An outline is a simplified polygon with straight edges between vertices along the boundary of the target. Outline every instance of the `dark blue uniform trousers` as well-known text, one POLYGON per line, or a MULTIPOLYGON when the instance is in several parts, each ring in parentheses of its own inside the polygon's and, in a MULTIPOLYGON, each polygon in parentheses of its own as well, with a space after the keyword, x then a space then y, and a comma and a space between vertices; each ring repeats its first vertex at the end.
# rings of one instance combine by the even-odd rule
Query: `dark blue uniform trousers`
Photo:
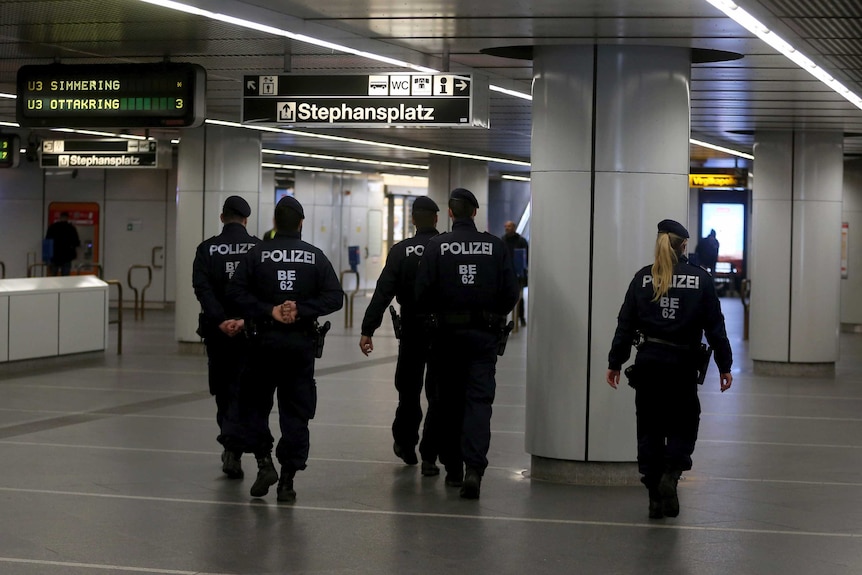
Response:
POLYGON ((495 377, 496 369, 498 336, 490 331, 475 329, 440 329, 433 339, 430 369, 439 395, 439 418, 441 433, 440 459, 447 469, 460 469, 462 464, 475 469, 482 475, 488 464, 487 455, 490 446, 492 406, 495 396, 496 386, 495 377))
POLYGON ((277 397, 281 437, 274 453, 280 464, 288 470, 305 470, 310 448, 309 422, 315 415, 317 400, 316 383, 314 379, 314 351, 311 336, 302 330, 279 335, 279 345, 271 345, 265 341, 254 343, 250 346, 249 359, 243 372, 240 410, 245 426, 245 451, 254 453, 256 458, 271 453, 274 440, 269 427, 269 417, 277 397))
POLYGON ((217 408, 216 417, 220 432, 217 439, 226 449, 240 453, 242 449, 241 429, 238 422, 239 412, 240 377, 247 356, 248 342, 243 334, 231 338, 219 331, 206 336, 205 345, 208 358, 208 375, 209 391, 215 398, 217 408))
POLYGON ((437 422, 437 396, 429 365, 426 374, 426 365, 429 359, 429 339, 423 326, 405 327, 399 342, 399 351, 395 374, 395 386, 398 393, 399 401, 392 426, 394 442, 405 448, 413 448, 418 442, 422 460, 435 462, 439 453, 437 422), (428 408, 424 424, 421 443, 419 443, 419 429, 422 418, 421 395, 423 387, 423 379, 428 408))
POLYGON ((681 364, 637 363, 637 383, 635 400, 637 423, 638 465, 647 485, 658 480, 665 471, 684 471, 692 468, 691 456, 695 448, 699 427, 701 409, 697 393, 697 374, 694 368, 681 364))

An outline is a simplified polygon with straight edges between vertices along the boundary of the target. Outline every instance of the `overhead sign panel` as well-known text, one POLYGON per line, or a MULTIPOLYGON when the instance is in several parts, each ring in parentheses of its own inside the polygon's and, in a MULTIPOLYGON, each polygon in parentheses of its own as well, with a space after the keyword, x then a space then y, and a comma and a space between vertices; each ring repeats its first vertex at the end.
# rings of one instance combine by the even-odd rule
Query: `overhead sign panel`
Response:
POLYGON ((459 127, 489 127, 488 80, 479 81, 468 75, 442 74, 389 74, 382 75, 304 76, 282 75, 244 76, 243 123, 250 124, 301 127, 377 127, 400 126, 459 127))
POLYGON ((206 71, 198 64, 165 62, 156 64, 30 65, 20 67, 17 74, 16 118, 21 127, 119 128, 142 127, 192 127, 200 125, 205 119, 206 71))
POLYGON ((14 168, 18 166, 20 154, 20 138, 16 135, 8 135, 0 134, 0 168, 14 168))
POLYGON ((125 168, 158 168, 158 141, 118 139, 93 140, 44 140, 41 145, 40 162, 41 167, 82 168, 98 168, 102 169, 125 168))

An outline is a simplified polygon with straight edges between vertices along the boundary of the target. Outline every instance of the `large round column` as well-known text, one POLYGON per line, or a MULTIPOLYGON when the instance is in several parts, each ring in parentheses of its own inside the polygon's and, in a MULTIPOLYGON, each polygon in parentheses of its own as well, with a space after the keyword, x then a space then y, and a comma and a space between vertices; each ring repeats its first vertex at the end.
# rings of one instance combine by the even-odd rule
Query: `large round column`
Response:
POLYGON ((634 272, 652 261, 657 222, 668 217, 687 224, 688 205, 690 77, 691 52, 685 48, 610 46, 534 46, 531 256, 527 376, 526 449, 532 456, 532 477, 563 481, 614 483, 637 481, 634 391, 623 384, 616 392, 605 383, 607 357, 623 297, 634 272))
POLYGON ((844 178, 842 202, 842 226, 846 226, 842 235, 842 254, 841 305, 840 319, 842 331, 857 332, 862 331, 862 300, 859 296, 862 291, 862 160, 856 159, 844 163, 844 178))
POLYGON ((750 355, 754 363, 754 373, 784 375, 832 374, 838 353, 843 155, 843 134, 839 132, 758 132, 755 137, 752 218, 751 296, 750 315, 750 355))
MULTIPOLYGON (((259 133, 250 130, 205 124, 201 127, 184 131, 179 147, 177 194, 176 251, 176 296, 175 335, 178 342, 201 342, 196 332, 200 307, 192 288, 192 267, 197 245, 203 240, 219 233, 222 227, 219 217, 224 200, 231 195, 241 195, 253 208, 248 223, 249 232, 255 234, 258 227, 259 194, 261 178, 261 145, 259 133)), ((274 202, 274 189, 267 201, 274 202)))

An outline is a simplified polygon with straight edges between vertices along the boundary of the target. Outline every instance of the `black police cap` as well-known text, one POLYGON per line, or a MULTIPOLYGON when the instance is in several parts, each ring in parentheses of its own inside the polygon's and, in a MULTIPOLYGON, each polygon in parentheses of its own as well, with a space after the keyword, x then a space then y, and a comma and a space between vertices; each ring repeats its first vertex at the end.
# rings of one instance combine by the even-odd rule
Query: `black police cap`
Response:
POLYGON ((470 204, 475 208, 479 209, 479 204, 476 198, 472 192, 466 189, 462 188, 455 188, 450 194, 450 199, 454 199, 463 200, 470 204))
POLYGON ((251 212, 251 208, 246 200, 239 196, 234 195, 228 197, 223 204, 222 213, 224 213, 229 210, 244 218, 250 217, 251 212))
POLYGON ((415 199, 412 206, 412 212, 419 211, 439 212, 439 208, 437 204, 430 198, 425 196, 420 196, 415 199))
POLYGON ((658 223, 658 233, 672 233, 686 239, 690 237, 686 228, 678 222, 670 219, 665 219, 658 223))
POLYGON ((276 206, 276 208, 285 208, 290 209, 296 212, 304 219, 304 211, 302 206, 296 198, 292 196, 283 196, 279 201, 276 206))

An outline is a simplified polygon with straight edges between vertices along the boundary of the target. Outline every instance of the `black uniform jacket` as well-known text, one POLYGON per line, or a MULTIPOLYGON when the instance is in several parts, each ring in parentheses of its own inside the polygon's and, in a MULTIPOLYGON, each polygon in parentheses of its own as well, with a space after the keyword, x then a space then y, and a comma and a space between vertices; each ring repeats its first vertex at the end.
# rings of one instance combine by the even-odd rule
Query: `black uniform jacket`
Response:
POLYGON ((271 325, 279 329, 290 327, 283 324, 272 324, 272 308, 288 300, 296 301, 298 322, 305 325, 321 316, 337 311, 342 307, 344 295, 339 281, 330 262, 320 249, 300 239, 299 232, 287 233, 277 233, 273 239, 258 244, 243 259, 227 288, 227 295, 240 306, 244 318, 251 320, 259 325, 271 325))
POLYGON ((240 318, 241 314, 237 305, 227 299, 225 293, 227 284, 241 260, 260 240, 248 233, 245 226, 239 223, 233 222, 224 225, 221 233, 202 242, 197 248, 193 266, 193 286, 195 294, 202 307, 201 328, 205 332, 215 329, 225 320, 240 318))
MULTIPOLYGON (((608 360, 609 369, 618 370, 629 359, 636 330, 649 338, 656 338, 679 345, 697 348, 705 332, 708 344, 713 348, 715 361, 721 373, 730 373, 732 362, 732 352, 726 333, 724 319, 712 277, 702 268, 689 264, 684 255, 674 267, 672 284, 666 296, 654 302, 651 270, 651 266, 646 266, 637 272, 630 284, 618 316, 618 323, 608 360)), ((657 359, 680 356, 680 348, 659 344, 646 343, 638 354, 655 354, 657 359)))
POLYGON ((520 289, 517 282, 507 248, 501 239, 486 232, 479 232, 471 218, 455 219, 452 232, 439 234, 429 240, 419 266, 415 289, 417 307, 422 313, 431 312, 489 312, 504 316, 510 312, 517 302, 520 289))
POLYGON ((414 237, 403 240, 392 247, 387 257, 386 263, 376 284, 376 288, 365 314, 360 333, 370 337, 381 324, 387 307, 394 297, 400 306, 402 321, 408 325, 414 322, 416 317, 414 288, 418 267, 426 245, 430 239, 439 233, 434 227, 418 229, 414 237))

